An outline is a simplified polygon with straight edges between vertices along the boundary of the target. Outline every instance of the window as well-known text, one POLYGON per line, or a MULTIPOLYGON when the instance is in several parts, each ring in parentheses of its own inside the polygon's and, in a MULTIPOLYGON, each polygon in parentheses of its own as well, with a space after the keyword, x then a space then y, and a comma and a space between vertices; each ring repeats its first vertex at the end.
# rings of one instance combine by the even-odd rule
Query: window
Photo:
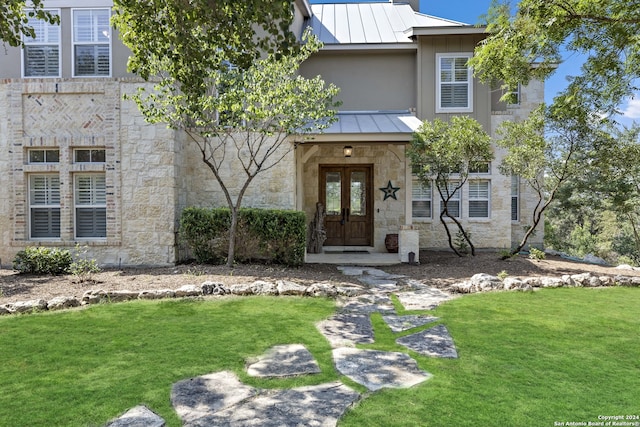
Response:
POLYGON ((490 181, 486 180, 469 181, 469 210, 468 212, 469 218, 489 218, 490 185, 490 181))
MULTIPOLYGON (((442 193, 445 197, 450 196, 447 204, 446 204, 448 212, 452 217, 459 218, 460 216, 460 190, 458 187, 461 183, 454 181, 448 183, 447 188, 442 188, 442 193)), ((443 213, 445 207, 445 203, 442 199, 440 202, 440 209, 443 213)))
POLYGON ((109 76, 111 71, 110 68, 111 63, 110 56, 111 46, 110 9, 75 9, 72 11, 73 17, 73 54, 74 58, 73 67, 73 76, 109 76))
POLYGON ((31 175, 29 179, 30 230, 30 238, 60 238, 60 180, 58 175, 31 175))
POLYGON ((412 180, 412 213, 413 218, 432 218, 432 190, 430 182, 424 183, 414 176, 412 180))
POLYGON ((471 70, 467 65, 467 61, 471 58, 472 54, 437 54, 436 59, 437 66, 436 107, 436 113, 459 112, 470 112, 473 110, 472 105, 472 74, 471 70))
POLYGON ((519 221, 519 177, 515 175, 512 175, 511 180, 511 221, 519 221))
POLYGON ((59 163, 59 149, 37 149, 35 150, 28 150, 28 161, 30 164, 39 163, 59 163))
POLYGON ((518 84, 517 86, 507 91, 508 98, 507 99, 507 103, 510 105, 518 105, 520 104, 521 92, 521 86, 518 84))
MULTIPOLYGON (((60 68, 60 26, 48 23, 35 17, 29 17, 27 25, 33 28, 35 32, 35 38, 24 36, 23 39, 25 45, 22 53, 23 63, 23 77, 58 77, 61 75, 60 68)), ((53 15, 59 15, 59 11, 55 10, 47 10, 53 15)))
POLYGON ((105 149, 75 149, 74 152, 74 163, 105 163, 105 149))
POLYGON ((76 175, 75 180, 75 233, 77 238, 87 238, 106 237, 106 197, 105 174, 92 174, 90 175, 76 175))
POLYGON ((490 174, 490 162, 472 162, 469 166, 469 173, 476 174, 490 174))

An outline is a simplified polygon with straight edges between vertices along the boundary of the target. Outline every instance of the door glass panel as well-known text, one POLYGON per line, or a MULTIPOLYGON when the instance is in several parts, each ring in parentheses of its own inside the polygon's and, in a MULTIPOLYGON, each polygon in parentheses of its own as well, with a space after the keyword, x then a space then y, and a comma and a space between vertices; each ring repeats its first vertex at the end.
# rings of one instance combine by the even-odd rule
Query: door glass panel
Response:
POLYGON ((355 171, 351 173, 350 194, 350 215, 362 216, 366 216, 366 173, 355 171))
POLYGON ((326 215, 340 215, 341 213, 342 202, 341 197, 341 172, 327 172, 326 175, 326 215))

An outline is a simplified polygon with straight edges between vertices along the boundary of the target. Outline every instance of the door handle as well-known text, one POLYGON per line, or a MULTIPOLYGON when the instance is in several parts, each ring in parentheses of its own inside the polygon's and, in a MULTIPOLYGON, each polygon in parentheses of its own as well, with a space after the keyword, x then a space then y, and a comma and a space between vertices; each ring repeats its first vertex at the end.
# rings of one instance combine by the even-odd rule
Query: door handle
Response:
POLYGON ((342 208, 342 218, 340 222, 342 226, 343 224, 344 226, 345 222, 346 208, 342 208))
POLYGON ((346 208, 346 221, 349 222, 350 212, 350 208, 346 208))

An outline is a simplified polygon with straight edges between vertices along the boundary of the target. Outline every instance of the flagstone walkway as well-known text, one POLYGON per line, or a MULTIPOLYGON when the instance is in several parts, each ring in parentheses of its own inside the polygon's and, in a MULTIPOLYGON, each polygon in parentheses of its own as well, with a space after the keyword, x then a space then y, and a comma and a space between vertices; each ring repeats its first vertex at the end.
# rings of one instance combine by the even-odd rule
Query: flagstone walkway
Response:
MULTIPOLYGON (((425 329, 425 325, 439 321, 436 317, 425 315, 397 315, 390 294, 395 294, 406 310, 430 310, 453 296, 415 281, 398 283, 403 276, 391 275, 379 269, 363 267, 337 267, 343 274, 356 277, 362 285, 359 296, 338 298, 339 309, 335 315, 316 325, 332 346, 335 366, 340 373, 373 392, 382 388, 409 388, 429 379, 432 375, 418 367, 417 362, 406 353, 359 349, 356 344, 370 344, 375 342, 370 314, 381 313, 384 321, 394 333, 418 329, 415 333, 402 336, 395 341, 409 350, 428 357, 457 358, 455 344, 445 325, 440 323, 425 329)), ((243 384, 233 372, 223 371, 183 380, 173 385, 171 392, 171 401, 184 426, 192 427, 205 426, 334 426, 347 409, 360 399, 366 397, 339 381, 317 385, 287 389, 259 389, 243 384)), ((274 347, 254 360, 248 361, 247 374, 251 376, 273 378, 315 374, 321 371, 312 355, 303 345, 293 343, 274 347)), ((161 427, 165 425, 163 419, 145 406, 137 406, 107 425, 111 427, 161 427)))

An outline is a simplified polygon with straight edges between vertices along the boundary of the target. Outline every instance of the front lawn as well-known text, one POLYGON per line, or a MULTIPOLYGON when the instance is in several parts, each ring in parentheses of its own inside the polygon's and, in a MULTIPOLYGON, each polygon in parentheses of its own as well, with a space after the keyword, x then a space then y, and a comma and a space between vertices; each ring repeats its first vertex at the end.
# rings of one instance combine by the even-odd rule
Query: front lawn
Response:
MULTIPOLYGON (((142 301, 98 306, 77 310, 0 318, 0 426, 99 426, 134 405, 145 404, 165 418, 169 426, 181 425, 168 402, 171 384, 179 380, 220 370, 234 370, 244 382, 259 387, 289 387, 322 383, 339 378, 332 366, 330 346, 313 325, 333 312, 334 302, 322 299, 249 297, 206 301, 170 300, 159 302, 142 301), (303 343, 319 362, 323 374, 283 380, 257 380, 244 374, 245 358, 258 355, 275 344, 303 343)), ((640 289, 614 288, 606 289, 554 289, 528 293, 497 293, 466 296, 445 304, 434 311, 453 336, 460 358, 455 360, 432 359, 412 354, 423 368, 435 376, 417 387, 372 393, 344 417, 340 426, 553 426, 557 423, 598 421, 598 415, 637 415, 640 384, 640 289)), ((377 313, 373 315, 376 343, 367 347, 406 352, 394 342, 398 335, 391 332, 377 313)))

